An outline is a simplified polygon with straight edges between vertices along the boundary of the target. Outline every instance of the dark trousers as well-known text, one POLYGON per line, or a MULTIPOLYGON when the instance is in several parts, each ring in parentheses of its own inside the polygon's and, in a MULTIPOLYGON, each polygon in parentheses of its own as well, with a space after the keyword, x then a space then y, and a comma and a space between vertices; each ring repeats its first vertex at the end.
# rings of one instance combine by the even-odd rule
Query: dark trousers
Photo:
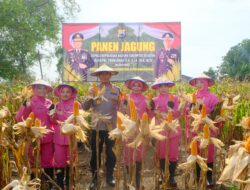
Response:
MULTIPOLYGON (((106 174, 107 174, 106 178, 108 179, 113 178, 113 172, 116 162, 116 160, 115 155, 112 149, 115 143, 115 142, 109 139, 108 136, 108 131, 99 131, 99 165, 100 167, 101 159, 101 154, 103 149, 103 145, 105 142, 106 148, 106 174)), ((91 167, 91 171, 94 177, 96 175, 97 167, 97 163, 96 140, 96 130, 92 130, 91 142, 91 146, 92 152, 90 164, 91 167)))

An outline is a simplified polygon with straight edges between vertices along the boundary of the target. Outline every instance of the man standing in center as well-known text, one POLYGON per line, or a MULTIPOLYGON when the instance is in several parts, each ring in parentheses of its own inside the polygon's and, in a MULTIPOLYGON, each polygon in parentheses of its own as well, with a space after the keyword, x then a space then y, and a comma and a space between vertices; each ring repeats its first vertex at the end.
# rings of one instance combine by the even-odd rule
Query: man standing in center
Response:
MULTIPOLYGON (((100 82, 97 88, 102 89, 105 85, 104 99, 102 100, 98 99, 94 100, 92 99, 84 102, 82 106, 84 110, 89 110, 87 109, 93 108, 93 112, 98 114, 107 115, 111 116, 110 122, 113 129, 116 127, 118 105, 119 101, 120 89, 117 87, 111 84, 110 80, 112 76, 119 73, 106 65, 102 65, 94 72, 90 74, 99 78, 100 82)), ((93 177, 92 182, 90 185, 90 189, 95 189, 97 185, 97 162, 96 139, 96 133, 99 132, 99 162, 101 159, 101 154, 104 142, 106 146, 106 181, 109 186, 114 187, 115 185, 115 181, 113 177, 113 172, 115 165, 116 160, 115 155, 112 149, 114 145, 114 141, 110 140, 108 134, 109 132, 107 124, 101 121, 97 122, 98 127, 98 131, 94 127, 92 131, 91 142, 92 155, 90 163, 92 175, 93 177)), ((93 94, 93 88, 90 87, 89 94, 93 94)))

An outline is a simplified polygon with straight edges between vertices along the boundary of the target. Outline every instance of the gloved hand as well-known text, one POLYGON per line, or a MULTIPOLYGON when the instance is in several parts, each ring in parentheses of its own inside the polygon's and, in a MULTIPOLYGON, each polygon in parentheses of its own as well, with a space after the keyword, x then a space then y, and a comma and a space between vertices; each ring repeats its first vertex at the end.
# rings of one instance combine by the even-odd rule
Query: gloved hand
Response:
POLYGON ((55 105, 53 104, 49 107, 49 111, 53 110, 54 108, 55 110, 55 105))
POLYGON ((168 108, 169 106, 172 110, 174 107, 174 102, 172 101, 168 101, 168 108))

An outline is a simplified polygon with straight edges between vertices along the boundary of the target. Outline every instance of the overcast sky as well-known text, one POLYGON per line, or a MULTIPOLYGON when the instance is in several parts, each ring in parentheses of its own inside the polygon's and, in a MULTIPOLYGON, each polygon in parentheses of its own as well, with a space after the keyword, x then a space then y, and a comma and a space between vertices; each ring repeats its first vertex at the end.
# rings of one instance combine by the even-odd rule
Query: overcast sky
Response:
MULTIPOLYGON (((215 68, 221 64, 222 58, 231 47, 239 43, 244 39, 250 38, 250 0, 163 0, 123 0, 76 0, 80 6, 81 10, 74 19, 66 21, 68 22, 93 23, 110 22, 174 22, 178 21, 181 22, 182 32, 182 74, 190 76, 195 76, 211 67, 215 68)), ((54 64, 52 64, 50 68, 46 68, 45 73, 46 77, 53 79, 56 77, 54 64)))

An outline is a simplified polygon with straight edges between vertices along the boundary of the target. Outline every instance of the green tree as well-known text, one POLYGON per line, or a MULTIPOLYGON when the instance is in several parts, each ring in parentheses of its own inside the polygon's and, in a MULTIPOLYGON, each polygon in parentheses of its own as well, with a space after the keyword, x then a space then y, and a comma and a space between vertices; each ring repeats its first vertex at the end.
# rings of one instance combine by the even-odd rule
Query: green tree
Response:
POLYGON ((39 47, 43 47, 46 41, 49 41, 53 43, 59 42, 58 35, 61 27, 61 23, 67 18, 73 15, 75 11, 79 10, 78 6, 75 2, 75 0, 62 0, 58 1, 46 0, 2 0, 0 3, 0 65, 0 78, 7 80, 10 80, 14 78, 28 78, 32 76, 29 69, 37 60, 37 54, 39 47))
POLYGON ((235 79, 242 80, 240 81, 247 79, 249 80, 250 76, 250 39, 246 39, 237 45, 231 48, 223 58, 223 62, 220 66, 219 68, 220 70, 220 74, 223 76, 228 76, 235 79))
POLYGON ((215 80, 217 79, 218 74, 218 70, 214 69, 211 67, 209 67, 208 71, 204 71, 203 73, 215 80))

